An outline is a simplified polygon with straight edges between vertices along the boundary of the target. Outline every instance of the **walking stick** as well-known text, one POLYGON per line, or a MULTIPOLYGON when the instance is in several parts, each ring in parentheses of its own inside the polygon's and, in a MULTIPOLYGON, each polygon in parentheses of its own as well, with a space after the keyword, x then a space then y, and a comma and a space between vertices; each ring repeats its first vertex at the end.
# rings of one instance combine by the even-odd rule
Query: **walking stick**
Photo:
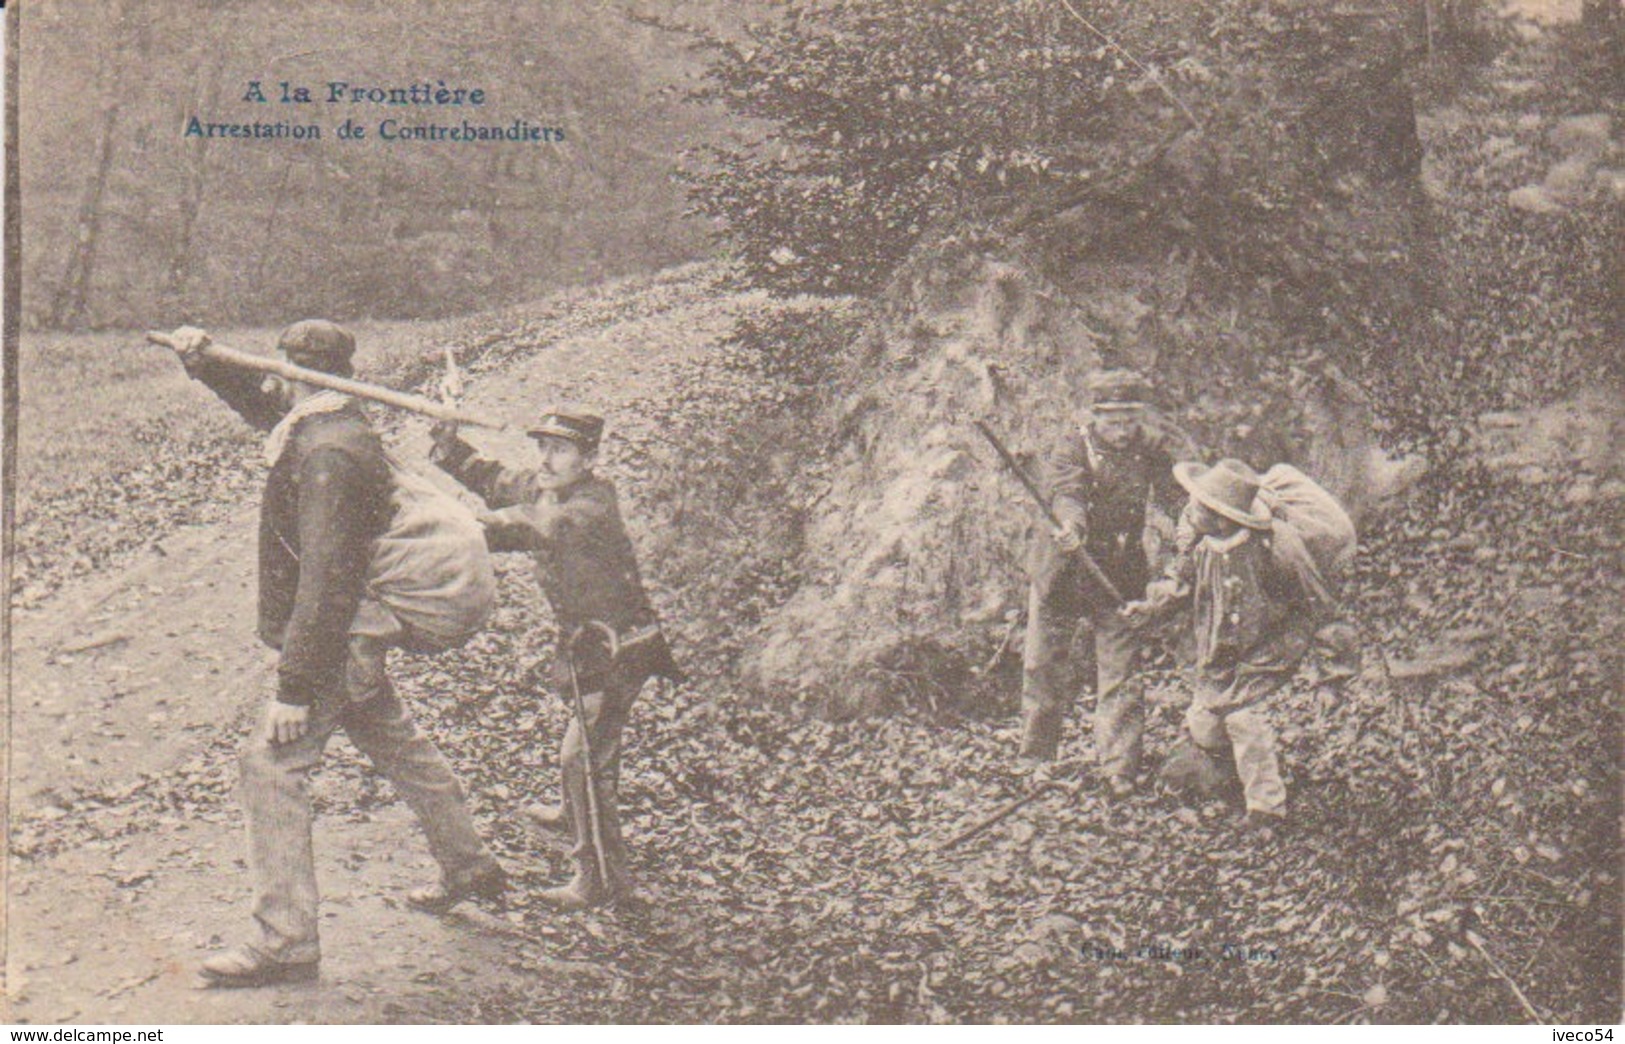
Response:
POLYGON ((1053 790, 1072 791, 1074 786, 1057 780, 1049 780, 1036 785, 1024 795, 1007 803, 994 813, 956 835, 938 848, 937 853, 944 853, 985 832, 1024 807, 1053 790))
MULTIPOLYGON (((281 360, 239 351, 219 344, 209 344, 198 350, 200 355, 222 363, 269 374, 380 403, 440 420, 503 431, 510 426, 500 420, 473 413, 420 396, 300 366, 281 360)), ((147 332, 146 341, 173 349, 177 346, 170 335, 159 332, 147 332)))
POLYGON ((576 715, 586 761, 585 776, 587 804, 590 822, 590 837, 600 874, 600 882, 606 889, 612 886, 602 830, 596 772, 596 762, 591 746, 589 725, 575 662, 575 650, 579 639, 593 627, 607 634, 611 664, 617 652, 617 639, 613 631, 604 624, 593 621, 578 628, 566 643, 565 652, 567 668, 576 715))

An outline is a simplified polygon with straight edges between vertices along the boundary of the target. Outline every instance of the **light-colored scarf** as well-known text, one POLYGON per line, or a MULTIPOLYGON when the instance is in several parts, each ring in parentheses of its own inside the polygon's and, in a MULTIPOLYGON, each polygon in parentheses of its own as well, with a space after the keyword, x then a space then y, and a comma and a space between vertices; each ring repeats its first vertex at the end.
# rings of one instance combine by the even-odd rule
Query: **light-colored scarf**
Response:
POLYGON ((1254 622, 1243 618, 1243 612, 1253 608, 1243 604, 1248 600, 1245 586, 1252 578, 1250 574, 1239 574, 1232 568, 1229 555, 1251 539, 1252 531, 1242 527, 1226 538, 1206 534, 1198 544, 1196 558, 1195 616, 1198 664, 1205 667, 1228 645, 1233 646, 1239 634, 1254 622))
POLYGON ((274 467, 285 450, 295 428, 300 421, 312 415, 331 412, 341 409, 351 401, 350 396, 331 390, 322 390, 300 401, 277 423, 267 436, 264 446, 264 454, 267 465, 274 467))

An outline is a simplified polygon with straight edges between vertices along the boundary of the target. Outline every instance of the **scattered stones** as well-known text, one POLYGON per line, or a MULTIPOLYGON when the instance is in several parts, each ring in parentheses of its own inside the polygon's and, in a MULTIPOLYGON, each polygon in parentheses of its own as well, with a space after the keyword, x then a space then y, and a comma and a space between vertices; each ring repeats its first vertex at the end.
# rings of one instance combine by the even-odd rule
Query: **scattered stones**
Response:
POLYGON ((1541 187, 1546 197, 1555 204, 1573 206, 1584 202, 1597 182, 1593 175, 1594 159, 1574 158, 1557 164, 1550 169, 1541 187))
POLYGON ((1590 503, 1597 498, 1597 487, 1591 480, 1586 479, 1575 483, 1564 493, 1563 500, 1567 505, 1576 506, 1590 503))
POLYGON ((1570 157, 1587 157, 1593 160, 1600 156, 1611 146, 1612 119, 1606 114, 1599 113, 1564 118, 1555 123, 1548 135, 1549 142, 1570 157))
POLYGON ((1595 179, 1600 191, 1605 192, 1614 203, 1625 203, 1625 170, 1619 169, 1602 169, 1595 172, 1595 179))
POLYGON ((1507 201, 1514 209, 1542 216, 1562 213, 1565 209, 1551 198, 1540 185, 1529 185, 1510 191, 1507 196, 1507 201))
POLYGON ((1521 411, 1497 411, 1480 415, 1470 436, 1475 457, 1493 471, 1515 473, 1522 481, 1538 485, 1558 478, 1570 480, 1579 476, 1612 478, 1618 475, 1621 461, 1620 448, 1625 429, 1625 399, 1605 387, 1587 389, 1563 401, 1539 408, 1521 411))

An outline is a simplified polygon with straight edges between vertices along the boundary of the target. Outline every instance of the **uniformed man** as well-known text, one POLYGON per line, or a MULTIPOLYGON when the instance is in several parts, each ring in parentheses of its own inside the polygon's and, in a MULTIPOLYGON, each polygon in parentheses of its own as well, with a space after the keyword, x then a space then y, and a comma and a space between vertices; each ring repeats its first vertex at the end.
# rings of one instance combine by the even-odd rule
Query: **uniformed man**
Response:
POLYGON ((1195 454, 1190 439, 1149 407, 1150 386, 1143 376, 1131 370, 1111 369, 1096 373, 1087 384, 1093 402, 1077 426, 1067 432, 1046 462, 1046 495, 1061 527, 1036 534, 1030 552, 1031 582, 1024 658, 1022 755, 1042 762, 1056 757, 1065 713, 1074 696, 1069 647, 1082 617, 1092 622, 1096 672, 1094 728, 1095 751, 1113 796, 1124 797, 1134 792, 1141 754, 1144 723, 1143 687, 1133 672, 1143 639, 1116 611, 1119 605, 1088 576, 1079 554, 1086 551, 1126 599, 1139 598, 1149 575, 1144 540, 1151 503, 1160 510, 1162 530, 1168 531, 1184 497, 1171 476, 1172 463, 1195 454))
POLYGON ((643 685, 651 676, 680 677, 644 588, 611 482, 593 473, 604 422, 598 415, 572 409, 548 412, 528 433, 539 448, 535 467, 515 467, 481 456, 446 423, 435 428, 431 460, 481 497, 492 511, 482 517, 492 551, 530 551, 539 583, 554 612, 559 639, 553 682, 572 715, 560 752, 563 802, 558 813, 537 817, 568 824, 573 838, 574 878, 566 885, 543 892, 539 898, 558 909, 579 909, 622 898, 629 889, 617 797, 622 731, 643 685))

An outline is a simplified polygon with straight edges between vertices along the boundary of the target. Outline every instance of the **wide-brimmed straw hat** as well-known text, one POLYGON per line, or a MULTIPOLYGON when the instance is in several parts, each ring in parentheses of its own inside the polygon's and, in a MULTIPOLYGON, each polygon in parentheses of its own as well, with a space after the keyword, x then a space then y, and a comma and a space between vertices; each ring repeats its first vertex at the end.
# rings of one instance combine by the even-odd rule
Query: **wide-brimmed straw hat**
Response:
POLYGON ((1262 478, 1243 461, 1231 458, 1222 460, 1210 468, 1198 462, 1182 462, 1174 464, 1173 473, 1180 485, 1200 503, 1222 516, 1248 528, 1267 530, 1272 522, 1271 509, 1257 497, 1262 478))

